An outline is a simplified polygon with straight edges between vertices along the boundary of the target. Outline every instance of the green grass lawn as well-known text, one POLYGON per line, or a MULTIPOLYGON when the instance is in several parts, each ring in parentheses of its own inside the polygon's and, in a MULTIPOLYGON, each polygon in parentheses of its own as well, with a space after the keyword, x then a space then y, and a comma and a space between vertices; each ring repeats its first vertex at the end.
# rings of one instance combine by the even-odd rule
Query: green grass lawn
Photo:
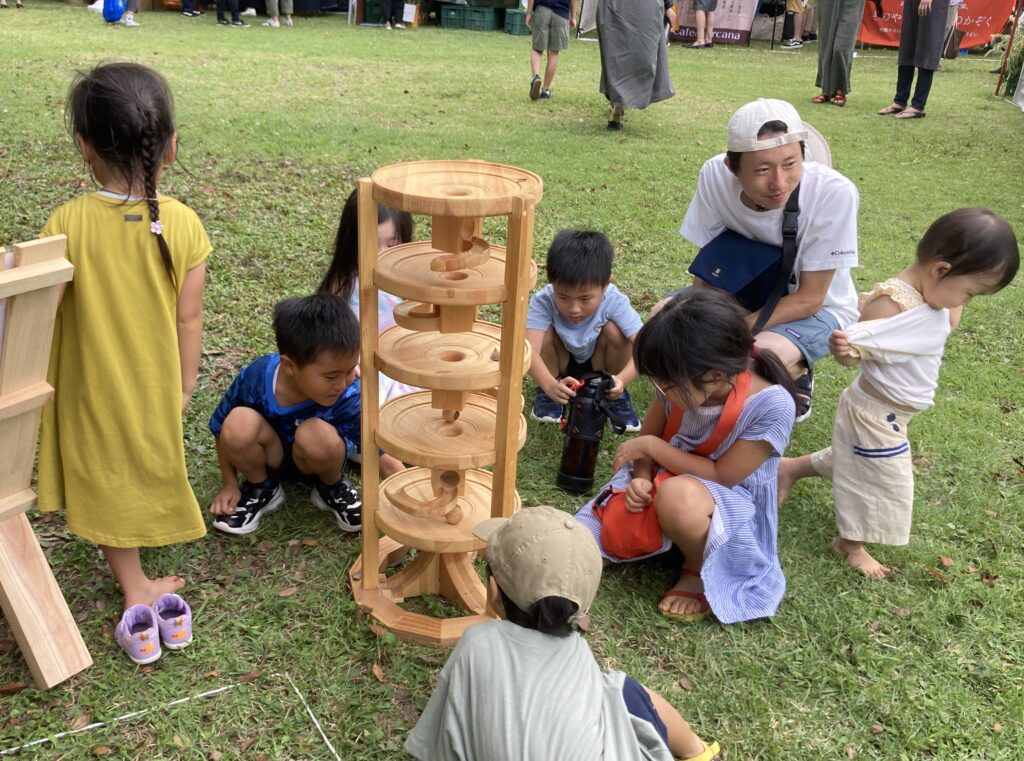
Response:
MULTIPOLYGON (((311 291, 324 270, 341 206, 355 179, 382 165, 405 160, 475 158, 522 166, 543 176, 546 195, 536 214, 534 255, 540 262, 554 232, 568 226, 607 232, 617 249, 616 280, 642 311, 682 282, 694 249, 676 234, 702 162, 724 148, 726 119, 737 106, 760 95, 789 99, 830 141, 835 165, 860 188, 861 288, 902 270, 926 226, 941 213, 963 205, 992 206, 1024 233, 1022 113, 993 95, 992 59, 945 61, 924 120, 900 122, 875 115, 893 96, 896 57, 889 51, 866 51, 856 62, 848 107, 814 106, 815 47, 780 54, 757 42, 751 49, 670 50, 676 98, 628 116, 623 133, 606 132, 597 45, 575 42, 562 59, 552 101, 529 102, 528 38, 427 28, 403 33, 347 26, 343 16, 297 19, 294 29, 228 29, 169 13, 143 13, 139 29, 108 28, 80 7, 30 0, 25 10, 0 11, 0 243, 32 239, 54 207, 90 187, 87 172, 62 123, 63 100, 73 71, 110 59, 138 60, 166 74, 176 95, 181 163, 167 173, 161 190, 195 207, 211 236, 202 376, 185 424, 192 484, 203 505, 219 490, 219 476, 206 420, 237 369, 272 346, 268 314, 278 298, 311 291)), ((782 511, 780 549, 789 591, 772 621, 726 627, 710 622, 680 626, 655 614, 658 595, 675 577, 670 563, 654 562, 607 571, 588 639, 601 663, 624 669, 674 702, 702 736, 720 741, 729 759, 1024 759, 1024 531, 1020 514, 1024 498, 1024 292, 1021 283, 971 304, 949 345, 936 407, 916 420, 912 434, 918 477, 912 544, 878 552, 897 571, 885 583, 859 578, 826 550, 834 530, 828 484, 803 482, 782 511)), ((378 636, 356 614, 346 575, 359 544, 308 504, 305 489, 291 489, 288 506, 248 539, 219 536, 146 554, 153 572, 185 572, 198 625, 195 645, 140 670, 127 661, 111 637, 121 598, 96 548, 66 533, 60 516, 31 516, 96 662, 92 668, 47 693, 23 688, 28 672, 5 624, 0 624, 0 750, 97 722, 113 723, 23 751, 25 758, 333 758, 303 706, 304 699, 342 759, 394 759, 427 698, 446 653, 378 636), (167 707, 172 700, 231 685, 227 692, 167 707), (140 708, 153 710, 132 720, 111 721, 140 708)), ((554 487, 561 437, 531 422, 517 477, 524 504, 549 503, 571 511, 582 502, 554 487)), ((790 453, 810 452, 828 443, 835 401, 851 372, 823 360, 812 419, 795 430, 790 453)), ((608 476, 615 441, 606 441, 597 477, 608 476)), ((651 388, 642 380, 635 396, 646 406, 651 388)))

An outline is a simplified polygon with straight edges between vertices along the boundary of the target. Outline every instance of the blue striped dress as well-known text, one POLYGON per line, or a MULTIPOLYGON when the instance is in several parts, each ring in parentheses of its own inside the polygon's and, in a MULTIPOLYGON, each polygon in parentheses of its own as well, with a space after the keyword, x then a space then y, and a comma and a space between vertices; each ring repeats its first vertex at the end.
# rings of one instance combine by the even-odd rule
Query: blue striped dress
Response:
MULTIPOLYGON (((793 399, 784 388, 776 385, 751 395, 746 402, 734 429, 712 455, 711 459, 717 459, 739 439, 769 442, 774 453, 740 484, 730 489, 711 481, 699 479, 716 501, 705 548, 701 576, 710 608, 721 623, 733 623, 772 616, 775 612, 785 592, 785 580, 777 555, 778 516, 777 511, 777 479, 779 459, 789 441, 795 413, 793 399)), ((722 412, 721 406, 686 411, 671 444, 684 452, 697 447, 709 436, 722 412)), ((600 522, 594 514, 592 500, 577 511, 576 518, 589 528, 600 546, 600 522)), ((622 467, 609 482, 612 487, 625 489, 632 478, 632 463, 622 467)), ((670 550, 671 540, 665 535, 662 548, 648 557, 670 550)), ((602 555, 611 562, 626 562, 606 554, 602 546, 602 555)))

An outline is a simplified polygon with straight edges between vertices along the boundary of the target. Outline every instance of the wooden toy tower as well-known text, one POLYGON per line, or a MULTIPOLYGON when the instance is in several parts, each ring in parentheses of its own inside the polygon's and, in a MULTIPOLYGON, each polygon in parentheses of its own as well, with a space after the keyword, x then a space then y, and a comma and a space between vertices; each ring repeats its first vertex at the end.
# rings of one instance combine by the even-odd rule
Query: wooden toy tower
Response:
POLYGON ((454 645, 468 625, 484 619, 486 591, 473 565, 474 554, 484 546, 471 532, 476 524, 491 517, 511 517, 521 505, 515 489, 516 456, 525 439, 526 425, 522 412, 522 376, 529 358, 524 329, 529 292, 537 276, 531 254, 534 210, 544 191, 541 177, 521 169, 475 161, 424 161, 385 166, 359 183, 361 368, 362 388, 362 554, 350 573, 355 600, 385 627, 404 640, 442 646, 454 645), (378 204, 432 217, 432 240, 398 245, 377 255, 378 204), (444 619, 405 610, 397 603, 426 594, 439 594, 463 609, 468 615, 444 619), (406 299, 394 311, 396 325, 378 336, 378 288, 406 299), (423 389, 379 406, 378 373, 423 389), (507 217, 506 247, 491 245, 481 237, 483 217, 507 217), (376 452, 379 448, 412 466, 381 483, 376 452), (389 577, 380 572, 388 554, 404 545, 417 553, 406 566, 389 577), (478 306, 498 303, 503 311, 500 325, 477 320, 478 306))
POLYGON ((91 658, 24 511, 36 504, 36 494, 30 487, 42 406, 52 398, 54 390, 46 381, 51 344, 61 285, 72 279, 73 266, 64 258, 67 239, 62 235, 13 246, 14 268, 2 271, 4 255, 0 248, 0 311, 6 314, 0 337, 0 550, 0 603, 35 683, 41 689, 52 687, 91 665, 91 658))

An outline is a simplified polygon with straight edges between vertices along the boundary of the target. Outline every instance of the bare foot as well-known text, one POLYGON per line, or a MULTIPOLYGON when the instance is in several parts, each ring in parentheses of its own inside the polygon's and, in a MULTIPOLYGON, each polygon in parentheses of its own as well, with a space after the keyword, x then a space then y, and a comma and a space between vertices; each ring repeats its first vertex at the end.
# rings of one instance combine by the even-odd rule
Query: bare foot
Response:
POLYGON ((863 542, 856 542, 837 537, 829 545, 833 552, 841 556, 845 556, 849 565, 872 578, 883 579, 891 573, 891 569, 883 565, 872 556, 865 548, 863 542))
POLYGON ((778 469, 777 498, 777 505, 780 509, 788 497, 791 490, 797 479, 794 473, 793 462, 791 458, 782 457, 780 461, 778 469))
POLYGON ((173 575, 171 576, 159 577, 152 579, 146 579, 146 583, 137 588, 129 589, 124 589, 124 605, 126 610, 134 605, 141 604, 151 607, 158 597, 163 594, 174 593, 185 586, 186 580, 179 576, 173 575))
POLYGON ((698 572, 687 573, 683 572, 673 586, 662 599, 659 605, 659 609, 668 613, 682 615, 699 613, 703 607, 701 601, 693 598, 670 594, 674 591, 682 591, 702 594, 704 590, 703 582, 698 572))

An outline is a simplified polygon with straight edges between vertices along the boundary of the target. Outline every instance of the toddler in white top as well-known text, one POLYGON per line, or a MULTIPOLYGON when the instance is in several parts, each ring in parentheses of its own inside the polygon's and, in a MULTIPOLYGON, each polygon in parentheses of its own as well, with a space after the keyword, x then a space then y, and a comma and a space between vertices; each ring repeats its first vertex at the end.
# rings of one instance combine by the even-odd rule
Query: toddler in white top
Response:
POLYGON ((966 208, 946 214, 932 224, 918 245, 915 262, 894 278, 878 284, 860 300, 860 321, 846 329, 832 332, 829 349, 838 362, 846 366, 860 365, 861 373, 842 394, 837 409, 831 447, 799 458, 784 458, 779 469, 779 499, 781 505, 796 480, 815 475, 831 479, 838 535, 829 546, 852 566, 871 577, 883 578, 891 572, 865 549, 865 543, 904 545, 909 541, 913 496, 913 475, 907 427, 912 416, 932 406, 946 339, 959 322, 963 308, 975 295, 996 293, 1012 281, 1019 267, 1018 244, 1007 220, 984 208, 966 208))

